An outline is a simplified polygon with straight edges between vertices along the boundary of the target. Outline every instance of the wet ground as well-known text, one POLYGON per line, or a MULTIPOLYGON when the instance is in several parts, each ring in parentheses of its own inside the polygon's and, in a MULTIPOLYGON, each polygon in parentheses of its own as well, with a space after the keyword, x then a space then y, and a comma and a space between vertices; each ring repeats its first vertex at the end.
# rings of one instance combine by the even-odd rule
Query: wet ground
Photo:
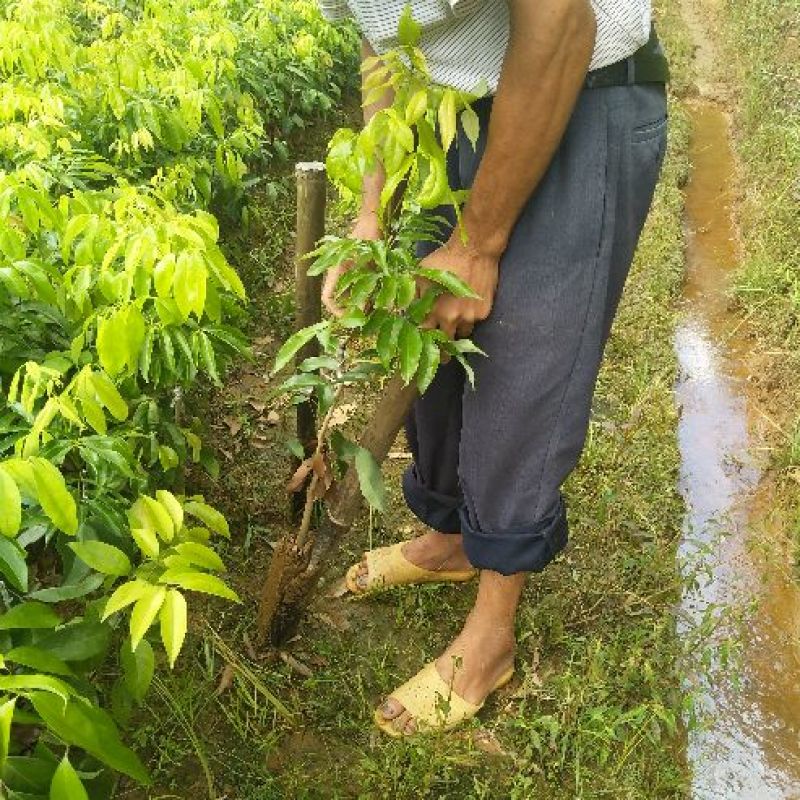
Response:
MULTIPOLYGON (((687 508, 682 555, 685 573, 695 578, 695 587, 686 591, 682 605, 683 633, 723 609, 725 618, 744 620, 740 657, 731 665, 722 657, 726 638, 735 632, 730 628, 719 630, 705 661, 698 651, 687 680, 695 691, 702 725, 690 735, 689 755, 693 770, 693 800, 797 800, 800 796, 800 591, 787 576, 780 521, 764 524, 771 511, 755 456, 758 442, 752 423, 747 390, 747 342, 735 316, 728 311, 727 287, 739 256, 733 215, 734 170, 727 116, 715 100, 701 99, 693 103, 692 175, 686 189, 687 256, 686 309, 674 340, 682 374, 675 392, 681 411, 679 438, 682 458, 681 489, 687 508)), ((699 57, 708 52, 709 42, 704 40, 699 57)))

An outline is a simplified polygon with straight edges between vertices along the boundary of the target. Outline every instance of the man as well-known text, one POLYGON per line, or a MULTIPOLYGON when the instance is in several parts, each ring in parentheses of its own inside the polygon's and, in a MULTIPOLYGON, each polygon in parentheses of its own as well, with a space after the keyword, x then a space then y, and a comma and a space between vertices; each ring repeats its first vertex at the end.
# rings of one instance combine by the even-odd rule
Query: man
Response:
MULTIPOLYGON (((413 0, 412 13, 423 28, 421 45, 435 80, 468 91, 485 81, 493 95, 477 103, 483 131, 475 151, 462 133, 449 155, 451 185, 472 189, 463 215, 467 241, 454 231, 443 245, 424 249, 426 267, 451 270, 472 286, 480 300, 440 296, 427 323, 455 337, 471 336, 488 357, 475 359, 476 390, 466 389, 464 372, 454 361, 444 366, 413 411, 407 427, 415 462, 403 479, 409 507, 427 527, 427 532, 407 543, 371 552, 347 574, 351 590, 362 593, 382 586, 438 580, 465 580, 479 570, 478 598, 461 632, 438 659, 393 693, 376 712, 376 723, 392 736, 450 727, 475 714, 490 693, 510 678, 514 666, 514 618, 527 573, 540 571, 566 546, 567 522, 559 487, 578 462, 588 426, 591 400, 603 350, 659 174, 666 144, 666 62, 651 27, 649 0, 413 0)), ((363 31, 365 58, 392 47, 404 0, 320 0, 329 18, 352 13, 363 31)), ((378 172, 365 181, 362 208, 352 233, 366 239, 380 236, 376 212, 383 179, 378 172)), ((333 291, 341 270, 326 275, 325 304, 336 314, 333 291)), ((392 101, 387 97, 365 111, 367 117, 392 101)))

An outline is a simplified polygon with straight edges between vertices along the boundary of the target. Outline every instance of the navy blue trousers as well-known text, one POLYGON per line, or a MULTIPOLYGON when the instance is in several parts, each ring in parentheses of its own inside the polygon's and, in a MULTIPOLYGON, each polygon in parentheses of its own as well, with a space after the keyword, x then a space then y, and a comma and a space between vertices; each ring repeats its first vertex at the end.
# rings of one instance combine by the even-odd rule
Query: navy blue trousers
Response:
MULTIPOLYGON (((432 385, 416 403, 407 423, 407 434, 414 460, 402 483, 410 510, 427 526, 444 533, 463 533, 466 552, 473 566, 506 574, 542 570, 566 545, 569 532, 560 487, 579 460, 588 429, 591 401, 605 345, 660 172, 666 145, 667 116, 664 86, 653 84, 591 89, 582 91, 564 137, 548 170, 520 216, 501 261, 498 291, 491 315, 474 329, 473 340, 488 356, 471 358, 477 381, 473 391, 465 381, 464 370, 454 361, 441 368, 432 385)), ((475 150, 462 132, 450 153, 451 186, 469 188, 481 160, 492 102, 486 98, 478 102, 482 136, 475 150)), ((429 243, 419 246, 423 255, 436 246, 429 243)))

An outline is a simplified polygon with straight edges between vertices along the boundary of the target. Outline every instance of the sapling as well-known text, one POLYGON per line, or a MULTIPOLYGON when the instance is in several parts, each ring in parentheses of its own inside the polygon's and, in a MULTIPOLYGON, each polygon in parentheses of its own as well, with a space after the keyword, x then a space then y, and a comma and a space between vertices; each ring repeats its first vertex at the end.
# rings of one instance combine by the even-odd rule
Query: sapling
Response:
POLYGON ((344 200, 354 207, 358 204, 365 178, 381 168, 386 177, 378 211, 381 235, 376 241, 328 235, 310 255, 309 276, 347 265, 336 285, 335 297, 342 314, 302 329, 290 336, 276 356, 275 371, 282 371, 308 342, 318 341, 319 355, 302 360, 280 388, 298 402, 316 401, 320 423, 315 450, 302 462, 289 487, 307 492, 300 527, 277 543, 263 589, 258 619, 259 640, 278 644, 291 637, 336 546, 358 518, 362 497, 376 511, 384 511, 385 493, 380 468, 417 396, 428 388, 442 362, 453 357, 461 362, 471 383, 474 377, 467 356, 481 351, 468 339, 452 340, 440 330, 423 327, 437 297, 446 292, 462 298, 476 296, 467 284, 450 272, 425 267, 415 251, 419 241, 440 241, 446 221, 441 215, 449 206, 459 222, 466 193, 449 186, 446 158, 460 127, 475 147, 479 130, 479 119, 471 104, 478 96, 432 83, 419 43, 420 29, 407 7, 399 22, 398 47, 384 55, 364 61, 364 106, 392 92, 392 104, 375 112, 359 132, 343 127, 331 137, 326 163, 328 176, 344 200), (336 407, 357 386, 362 394, 380 391, 380 398, 357 443, 348 439, 331 423, 336 407), (313 526, 313 508, 319 499, 325 503, 318 525, 313 526))

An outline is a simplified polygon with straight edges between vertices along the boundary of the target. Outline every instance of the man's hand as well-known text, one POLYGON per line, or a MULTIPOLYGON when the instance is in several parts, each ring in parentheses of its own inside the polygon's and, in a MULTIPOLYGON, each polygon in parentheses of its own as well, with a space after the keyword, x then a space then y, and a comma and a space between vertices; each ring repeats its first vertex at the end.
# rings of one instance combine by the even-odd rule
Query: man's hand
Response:
MULTIPOLYGON (((342 316, 343 312, 335 297, 336 286, 341 276, 347 272, 353 265, 351 261, 347 261, 328 270, 325 275, 322 288, 322 301, 325 307, 333 316, 338 317, 342 316)), ((351 237, 353 238, 371 241, 378 241, 381 237, 381 231, 377 213, 362 212, 356 220, 351 232, 351 237)))
MULTIPOLYGON (((460 232, 456 230, 447 243, 424 259, 421 265, 426 268, 448 271, 460 278, 473 289, 478 298, 459 298, 449 293, 441 295, 436 301, 423 327, 440 329, 450 338, 465 338, 470 336, 475 324, 487 318, 492 308, 497 287, 500 255, 483 250, 471 239, 465 244, 461 239, 460 232)), ((419 289, 422 295, 430 286, 429 281, 421 281, 419 289)))

